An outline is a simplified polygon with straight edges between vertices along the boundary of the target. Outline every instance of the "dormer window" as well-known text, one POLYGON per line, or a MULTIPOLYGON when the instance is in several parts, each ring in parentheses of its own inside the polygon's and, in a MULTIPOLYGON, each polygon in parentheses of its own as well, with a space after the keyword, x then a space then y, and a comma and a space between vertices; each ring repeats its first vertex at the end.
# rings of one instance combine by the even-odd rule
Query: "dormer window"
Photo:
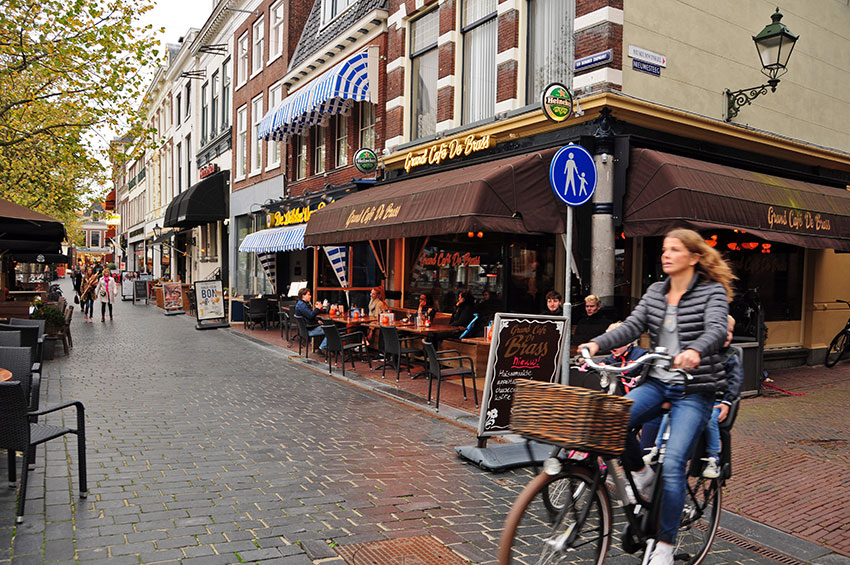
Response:
POLYGON ((322 19, 323 25, 328 23, 352 5, 356 3, 356 0, 323 0, 322 5, 322 19))

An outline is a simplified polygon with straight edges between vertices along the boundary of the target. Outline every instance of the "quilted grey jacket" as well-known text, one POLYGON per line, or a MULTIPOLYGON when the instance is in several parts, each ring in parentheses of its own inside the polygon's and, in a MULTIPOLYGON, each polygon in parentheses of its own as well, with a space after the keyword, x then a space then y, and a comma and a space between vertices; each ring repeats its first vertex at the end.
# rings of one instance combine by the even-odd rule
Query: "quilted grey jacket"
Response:
MULTIPOLYGON (((720 352, 727 334, 728 305, 726 292, 722 284, 707 280, 697 272, 678 305, 678 331, 681 350, 694 349, 700 354, 701 360, 699 366, 691 372, 692 378, 686 382, 685 393, 718 393, 727 389, 727 379, 724 368, 724 359, 720 352)), ((644 331, 648 331, 652 347, 656 347, 659 331, 666 311, 669 283, 668 279, 651 285, 634 310, 622 325, 593 339, 599 346, 601 351, 606 351, 637 339, 644 331)))

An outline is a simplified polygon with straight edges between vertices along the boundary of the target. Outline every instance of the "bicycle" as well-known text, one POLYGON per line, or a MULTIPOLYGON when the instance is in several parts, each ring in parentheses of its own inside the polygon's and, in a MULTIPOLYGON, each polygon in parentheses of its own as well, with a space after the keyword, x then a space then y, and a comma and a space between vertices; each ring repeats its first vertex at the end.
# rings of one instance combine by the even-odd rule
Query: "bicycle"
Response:
MULTIPOLYGON (((611 544, 613 524, 612 501, 605 483, 610 469, 615 496, 625 514, 626 526, 622 539, 622 548, 630 555, 645 547, 643 562, 647 562, 655 543, 654 536, 660 517, 662 463, 670 426, 664 431, 651 492, 646 499, 639 491, 631 474, 620 467, 616 459, 625 444, 631 400, 613 395, 619 379, 609 379, 606 373, 625 372, 650 361, 660 361, 668 368, 672 359, 662 347, 622 367, 599 365, 590 360, 586 351, 581 352, 589 366, 601 374, 601 385, 606 394, 559 385, 518 380, 511 423, 514 430, 528 438, 556 445, 556 451, 543 463, 543 469, 519 495, 505 521, 499 549, 499 565, 518 563, 543 565, 568 561, 603 564, 611 544), (566 418, 565 403, 578 418, 566 418), (575 422, 589 414, 595 421, 575 422), (587 451, 584 456, 575 450, 587 451)), ((692 457, 687 474, 687 496, 677 540, 675 559, 691 565, 698 565, 704 560, 717 533, 722 502, 721 487, 730 473, 731 466, 725 463, 719 479, 702 478, 702 461, 692 457)))
MULTIPOLYGON (((836 365, 841 358, 845 355, 850 347, 850 317, 844 328, 836 334, 830 343, 824 363, 825 367, 830 368, 836 365)), ((847 304, 850 308, 850 302, 838 299, 837 302, 847 304)))

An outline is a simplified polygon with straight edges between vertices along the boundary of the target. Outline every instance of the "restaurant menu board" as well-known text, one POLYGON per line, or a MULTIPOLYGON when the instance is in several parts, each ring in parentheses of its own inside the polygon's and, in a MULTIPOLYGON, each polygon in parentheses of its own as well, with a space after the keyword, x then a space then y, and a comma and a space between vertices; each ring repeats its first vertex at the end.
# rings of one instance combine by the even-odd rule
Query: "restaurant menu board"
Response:
POLYGON ((163 306, 165 310, 183 309, 182 284, 173 282, 171 283, 163 283, 162 287, 163 293, 163 306))
POLYGON ((195 282, 195 295, 197 303, 197 318, 199 321, 225 318, 225 313, 223 293, 222 281, 218 280, 202 281, 195 282))
POLYGON ((563 316, 531 315, 497 313, 495 317, 493 335, 490 347, 484 392, 479 421, 478 436, 482 437, 510 433, 509 425, 516 379, 528 379, 546 382, 558 382, 561 360, 565 344, 567 318, 563 316))
POLYGON ((127 271, 121 271, 121 294, 122 300, 133 300, 133 280, 130 275, 127 271))
POLYGON ((141 278, 133 281, 134 287, 134 303, 139 300, 144 299, 147 303, 148 297, 148 281, 141 278))

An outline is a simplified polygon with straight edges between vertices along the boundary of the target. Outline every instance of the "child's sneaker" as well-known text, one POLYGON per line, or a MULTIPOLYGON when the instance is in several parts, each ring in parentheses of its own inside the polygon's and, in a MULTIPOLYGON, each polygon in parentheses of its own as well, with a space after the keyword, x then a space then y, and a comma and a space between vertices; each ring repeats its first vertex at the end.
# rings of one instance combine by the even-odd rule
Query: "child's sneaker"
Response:
POLYGON ((642 458, 646 465, 654 465, 658 463, 658 451, 657 447, 652 447, 642 458))
POLYGON ((720 470, 717 463, 717 458, 713 457, 707 457, 706 464, 702 472, 702 476, 705 478, 712 479, 718 478, 720 474, 720 470))

